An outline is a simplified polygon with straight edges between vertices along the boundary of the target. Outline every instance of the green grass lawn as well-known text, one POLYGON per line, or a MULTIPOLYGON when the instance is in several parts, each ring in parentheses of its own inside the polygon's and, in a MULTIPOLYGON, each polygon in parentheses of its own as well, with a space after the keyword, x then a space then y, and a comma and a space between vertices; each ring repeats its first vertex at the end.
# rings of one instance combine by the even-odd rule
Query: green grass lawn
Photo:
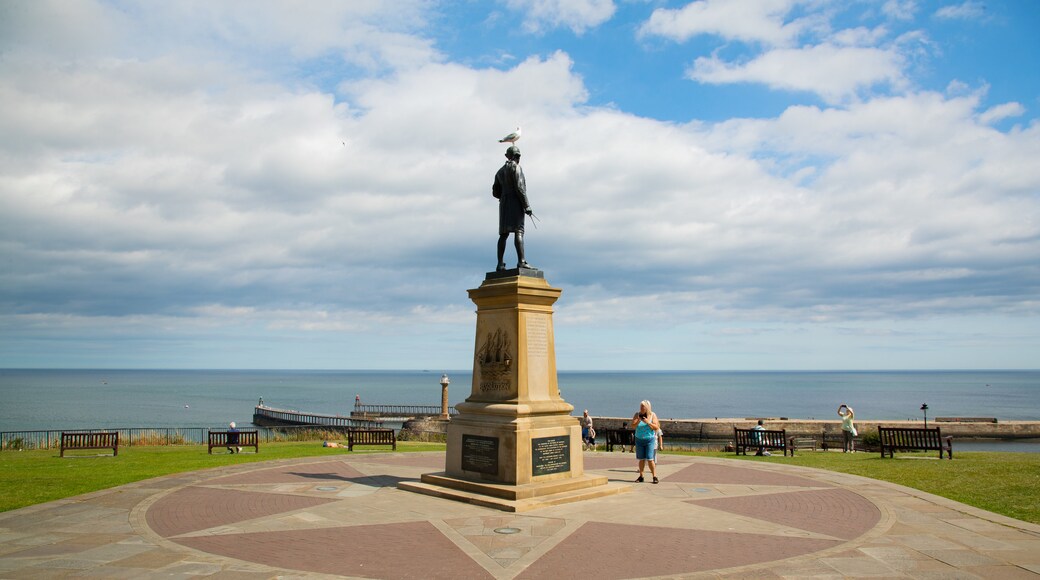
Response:
MULTIPOLYGON (((66 458, 60 458, 58 449, 0 451, 0 512, 169 474, 247 463, 280 459, 315 456, 336 456, 351 453, 343 448, 325 448, 320 441, 304 442, 280 442, 261 445, 259 454, 249 453, 233 454, 221 453, 207 454, 207 446, 146 446, 120 447, 118 457, 100 456, 94 450, 66 452, 66 458)), ((419 451, 444 450, 445 444, 398 441, 398 451, 419 451)), ((388 446, 355 447, 354 454, 372 451, 388 451, 388 446)))
MULTIPOLYGON (((276 459, 317 456, 341 456, 349 453, 343 448, 322 448, 320 442, 284 442, 263 445, 259 454, 207 454, 205 446, 146 446, 121 448, 117 458, 92 456, 92 451, 77 452, 83 456, 58 458, 58 450, 0 451, 0 512, 169 474, 276 459)), ((896 459, 882 459, 875 453, 800 452, 796 457, 739 457, 750 462, 782 463, 860 475, 907 486, 1025 521, 1040 524, 1040 454, 983 452, 958 453, 953 461, 934 459, 934 454, 897 454, 896 459)), ((445 449, 444 443, 398 442, 398 451, 432 451, 445 449)), ((690 452, 691 455, 735 459, 735 454, 690 452)), ((370 447, 352 453, 386 451, 387 447, 370 447)))
MULTIPOLYGON (((895 459, 881 459, 879 453, 800 452, 794 457, 785 457, 781 454, 768 457, 740 456, 741 460, 802 466, 858 475, 899 484, 947 498, 969 505, 1032 523, 1040 523, 1040 453, 976 452, 955 453, 955 460, 939 460, 936 453, 896 453, 895 459)), ((714 457, 735 458, 734 453, 703 453, 714 457)))

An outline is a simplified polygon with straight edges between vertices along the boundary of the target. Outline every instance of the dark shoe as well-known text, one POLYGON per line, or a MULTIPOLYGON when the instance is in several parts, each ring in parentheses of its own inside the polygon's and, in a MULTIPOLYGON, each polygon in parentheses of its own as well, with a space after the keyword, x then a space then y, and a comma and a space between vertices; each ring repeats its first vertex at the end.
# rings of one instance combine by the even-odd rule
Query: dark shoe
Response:
POLYGON ((659 483, 659 479, 657 477, 653 477, 653 481, 652 482, 653 484, 657 484, 659 483))
POLYGON ((506 267, 504 263, 499 263, 496 268, 496 272, 505 271, 506 269, 506 267))
POLYGON ((644 478, 641 474, 635 481, 636 483, 640 483, 644 482, 644 478))
POLYGON ((530 264, 525 261, 523 261, 518 264, 518 268, 534 269, 530 264))

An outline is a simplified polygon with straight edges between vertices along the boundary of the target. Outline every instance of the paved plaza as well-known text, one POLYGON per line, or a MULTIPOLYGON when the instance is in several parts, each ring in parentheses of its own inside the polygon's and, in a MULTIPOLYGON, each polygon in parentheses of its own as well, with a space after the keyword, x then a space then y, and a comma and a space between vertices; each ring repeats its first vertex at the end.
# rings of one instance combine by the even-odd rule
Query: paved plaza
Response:
MULTIPOLYGON (((1040 527, 903 487, 864 478, 784 465, 782 457, 768 463, 666 455, 659 469, 661 484, 633 483, 629 493, 513 514, 399 490, 396 485, 444 468, 444 453, 347 453, 329 449, 330 456, 245 464, 164 477, 0 514, 0 578, 321 578, 326 577, 447 579, 628 578, 1040 578, 1040 527)), ((637 475, 632 454, 591 452, 585 454, 586 470, 618 482, 632 482, 637 475)))

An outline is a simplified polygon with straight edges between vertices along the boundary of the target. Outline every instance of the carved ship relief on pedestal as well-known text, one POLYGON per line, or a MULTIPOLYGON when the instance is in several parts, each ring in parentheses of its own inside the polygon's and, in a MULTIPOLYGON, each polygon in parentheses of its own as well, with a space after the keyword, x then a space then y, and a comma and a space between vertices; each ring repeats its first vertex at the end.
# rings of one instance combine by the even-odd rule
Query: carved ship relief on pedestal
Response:
POLYGON ((512 346, 510 338, 501 328, 493 333, 489 332, 483 344, 478 350, 476 356, 476 362, 480 372, 480 380, 479 387, 481 391, 486 393, 510 391, 512 386, 511 374, 513 359, 511 352, 512 346))

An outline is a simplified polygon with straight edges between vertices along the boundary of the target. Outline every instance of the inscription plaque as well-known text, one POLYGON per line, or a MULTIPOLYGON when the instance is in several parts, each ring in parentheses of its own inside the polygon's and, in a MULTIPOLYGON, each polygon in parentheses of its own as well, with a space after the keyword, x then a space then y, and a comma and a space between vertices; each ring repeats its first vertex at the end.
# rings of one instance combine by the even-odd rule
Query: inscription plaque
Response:
POLYGON ((532 475, 537 476, 570 471, 570 435, 561 435, 552 437, 536 438, 532 439, 532 475))
POLYGON ((541 317, 529 316, 527 319, 528 352, 530 356, 545 357, 548 353, 548 317, 541 317))
POLYGON ((462 470, 494 475, 498 474, 498 455, 499 439, 495 437, 489 437, 463 434, 461 449, 461 466, 462 470))

